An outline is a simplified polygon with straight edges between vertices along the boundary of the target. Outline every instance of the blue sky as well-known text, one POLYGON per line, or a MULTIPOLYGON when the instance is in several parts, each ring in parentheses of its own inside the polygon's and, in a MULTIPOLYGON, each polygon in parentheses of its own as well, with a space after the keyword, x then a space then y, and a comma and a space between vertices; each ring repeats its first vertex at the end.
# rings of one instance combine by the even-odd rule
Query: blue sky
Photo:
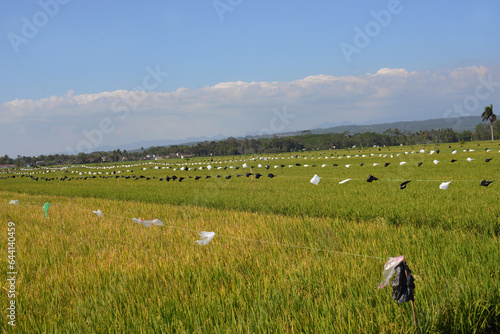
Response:
POLYGON ((221 133, 228 136, 240 136, 249 132, 274 133, 311 128, 324 123, 365 123, 435 118, 480 114, 485 106, 500 101, 500 46, 498 42, 500 3, 496 1, 314 1, 282 0, 272 1, 250 0, 90 1, 64 0, 19 1, 7 0, 0 5, 0 59, 2 78, 0 82, 0 155, 32 155, 67 151, 71 149, 97 150, 99 146, 126 144, 143 140, 178 139, 202 135, 210 137, 221 133), (275 124, 276 113, 286 109, 291 116, 275 124), (463 112, 449 111, 455 105, 470 103, 463 112), (357 50, 346 57, 341 45, 349 45, 357 50), (143 96, 133 95, 136 90, 146 91, 143 96), (365 37, 356 36, 360 30, 365 37))

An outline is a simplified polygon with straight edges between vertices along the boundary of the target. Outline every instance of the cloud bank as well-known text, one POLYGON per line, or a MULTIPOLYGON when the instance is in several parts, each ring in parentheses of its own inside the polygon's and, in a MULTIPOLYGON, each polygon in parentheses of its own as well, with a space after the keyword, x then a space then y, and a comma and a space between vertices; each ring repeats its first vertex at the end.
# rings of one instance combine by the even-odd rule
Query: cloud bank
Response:
POLYGON ((460 68, 452 70, 412 72, 402 69, 382 68, 373 74, 368 73, 361 76, 345 76, 315 75, 289 82, 224 82, 198 89, 180 88, 172 92, 132 91, 125 90, 77 95, 71 90, 63 96, 52 96, 37 100, 13 100, 0 105, 0 155, 35 155, 66 151, 70 148, 77 150, 96 150, 97 146, 125 144, 145 140, 170 139, 181 139, 193 136, 213 136, 220 133, 229 136, 241 136, 248 132, 276 131, 283 132, 308 129, 326 122, 332 123, 351 122, 357 124, 475 115, 479 115, 486 105, 500 103, 500 67, 487 68, 481 66, 460 68), (275 110, 285 110, 289 117, 280 120, 275 110))

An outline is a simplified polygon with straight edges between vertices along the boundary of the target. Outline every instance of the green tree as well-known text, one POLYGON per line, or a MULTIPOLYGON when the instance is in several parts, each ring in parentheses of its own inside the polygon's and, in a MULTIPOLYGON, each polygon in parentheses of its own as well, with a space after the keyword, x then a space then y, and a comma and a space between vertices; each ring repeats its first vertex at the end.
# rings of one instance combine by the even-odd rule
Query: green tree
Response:
POLYGON ((485 124, 484 124, 481 123, 476 125, 475 130, 473 135, 473 139, 476 140, 488 140, 490 135, 488 128, 489 127, 485 124))
POLYGON ((493 125, 496 120, 496 116, 493 112, 493 105, 491 104, 490 106, 486 106, 482 114, 481 113, 482 120, 483 122, 488 120, 490 121, 491 137, 492 142, 494 139, 494 130, 493 125))
POLYGON ((88 155, 83 152, 79 152, 76 157, 75 162, 78 164, 83 164, 88 163, 89 159, 88 160, 88 155))
POLYGON ((0 157, 0 164, 11 164, 13 163, 13 159, 9 158, 8 155, 4 155, 3 157, 0 157))

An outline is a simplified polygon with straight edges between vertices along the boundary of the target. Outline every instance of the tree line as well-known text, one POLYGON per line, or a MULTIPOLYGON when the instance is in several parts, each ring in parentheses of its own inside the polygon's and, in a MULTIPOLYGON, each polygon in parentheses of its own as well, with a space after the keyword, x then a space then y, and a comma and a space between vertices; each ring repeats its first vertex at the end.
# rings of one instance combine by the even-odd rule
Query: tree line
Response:
MULTIPOLYGON (((109 152, 79 153, 75 155, 58 154, 33 157, 19 156, 15 158, 11 158, 6 155, 0 158, 0 165, 35 166, 37 162, 43 161, 45 165, 58 165, 87 164, 107 162, 134 161, 152 159, 154 155, 158 158, 188 156, 207 157, 245 155, 253 154, 296 152, 306 150, 321 150, 371 147, 395 146, 400 144, 407 145, 432 144, 462 142, 487 140, 491 139, 491 130, 490 125, 482 123, 476 126, 474 131, 457 132, 450 128, 446 129, 426 130, 414 132, 403 132, 397 129, 389 129, 381 133, 370 132, 358 133, 352 135, 348 132, 341 133, 315 134, 308 132, 295 136, 278 136, 240 139, 231 137, 220 141, 206 141, 197 143, 193 145, 177 145, 152 147, 131 152, 119 149, 109 152)), ((495 122, 492 126, 494 136, 500 136, 500 123, 495 122)))

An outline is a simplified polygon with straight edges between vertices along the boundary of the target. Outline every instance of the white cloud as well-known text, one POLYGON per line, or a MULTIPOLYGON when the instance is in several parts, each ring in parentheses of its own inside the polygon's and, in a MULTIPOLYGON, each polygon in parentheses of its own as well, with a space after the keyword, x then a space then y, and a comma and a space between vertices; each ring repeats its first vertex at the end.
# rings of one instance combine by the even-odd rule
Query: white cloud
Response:
MULTIPOLYGON (((144 140, 165 139, 180 139, 192 136, 213 136, 219 133, 236 136, 270 127, 274 117, 273 108, 287 108, 288 113, 296 117, 284 126, 276 127, 282 132, 309 128, 325 122, 336 123, 348 121, 355 123, 408 120, 446 117, 446 112, 453 104, 460 103, 468 96, 474 96, 480 77, 492 76, 494 82, 500 82, 500 68, 466 67, 452 70, 412 72, 402 69, 382 68, 373 74, 368 73, 361 76, 345 76, 315 75, 289 82, 224 82, 211 86, 198 89, 180 88, 172 92, 150 92, 119 90, 110 92, 76 95, 71 89, 63 96, 52 96, 37 100, 14 100, 0 105, 0 126, 5 129, 0 135, 0 154, 25 155, 64 151, 67 144, 73 147, 86 138, 82 132, 98 129, 103 119, 110 119, 112 131, 104 133, 100 145, 115 145, 144 140)), ((480 102, 476 110, 470 111, 471 115, 480 114, 484 106, 499 100, 500 88, 496 85, 490 99, 480 102)))
POLYGON ((411 74, 416 74, 416 72, 409 73, 407 70, 403 69, 398 69, 384 68, 380 68, 374 76, 396 76, 407 77, 411 74))

